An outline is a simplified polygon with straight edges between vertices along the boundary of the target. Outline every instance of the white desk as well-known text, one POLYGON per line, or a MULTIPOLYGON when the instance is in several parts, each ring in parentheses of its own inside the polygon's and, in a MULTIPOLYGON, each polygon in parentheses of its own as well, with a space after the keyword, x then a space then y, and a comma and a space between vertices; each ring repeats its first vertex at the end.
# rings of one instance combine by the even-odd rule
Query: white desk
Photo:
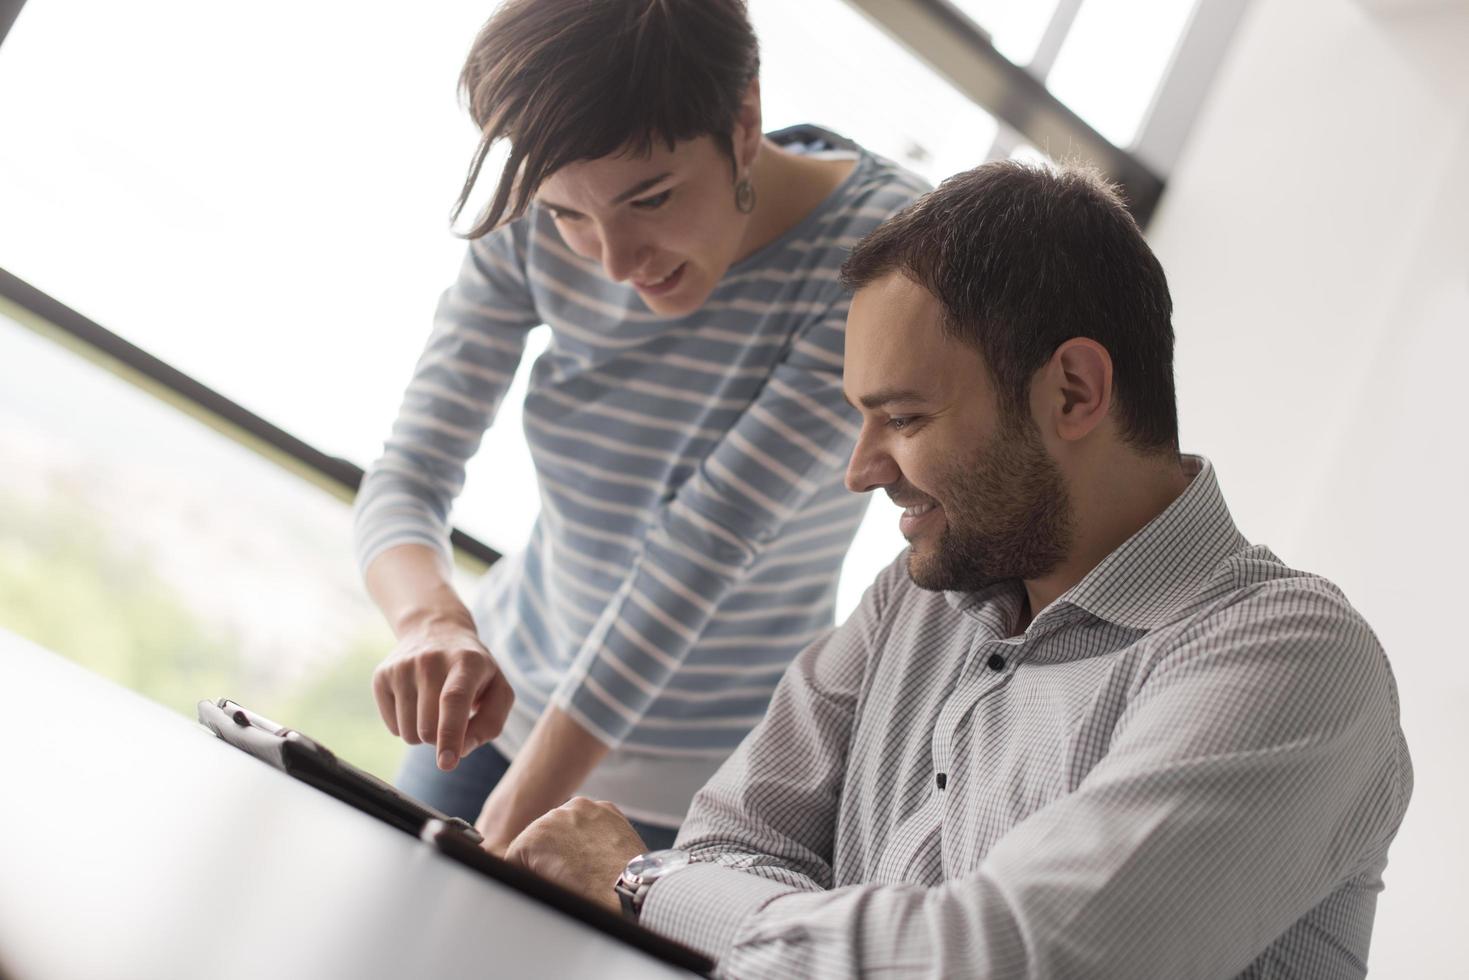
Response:
POLYGON ((689 977, 684 973, 444 858, 426 845, 220 742, 193 722, 0 630, 0 975, 32 980, 283 980, 287 978, 624 977, 689 977))

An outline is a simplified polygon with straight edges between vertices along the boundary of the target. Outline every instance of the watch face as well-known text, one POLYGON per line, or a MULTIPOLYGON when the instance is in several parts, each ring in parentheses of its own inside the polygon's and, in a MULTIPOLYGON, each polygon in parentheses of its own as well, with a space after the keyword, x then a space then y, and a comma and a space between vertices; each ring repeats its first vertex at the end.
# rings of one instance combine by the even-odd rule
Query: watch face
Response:
POLYGON ((646 853, 632 859, 627 866, 625 878, 643 883, 650 883, 671 872, 683 867, 689 863, 689 856, 686 851, 679 849, 666 849, 646 853))

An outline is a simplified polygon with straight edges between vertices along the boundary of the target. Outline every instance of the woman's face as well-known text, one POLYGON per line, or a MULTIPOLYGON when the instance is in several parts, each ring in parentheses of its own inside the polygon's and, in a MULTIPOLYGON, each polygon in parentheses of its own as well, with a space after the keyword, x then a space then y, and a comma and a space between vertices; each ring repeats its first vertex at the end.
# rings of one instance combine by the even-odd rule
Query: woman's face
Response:
MULTIPOLYGON (((666 317, 687 314, 701 307, 740 252, 750 218, 736 208, 734 166, 712 137, 706 135, 678 143, 671 151, 666 144, 655 145, 648 156, 625 153, 569 164, 543 180, 534 200, 549 212, 568 247, 577 254, 600 264, 609 280, 631 283, 651 310, 666 317)), ((750 143, 736 126, 736 155, 745 156, 750 143)), ((751 161, 745 161, 740 173, 747 172, 751 161)))

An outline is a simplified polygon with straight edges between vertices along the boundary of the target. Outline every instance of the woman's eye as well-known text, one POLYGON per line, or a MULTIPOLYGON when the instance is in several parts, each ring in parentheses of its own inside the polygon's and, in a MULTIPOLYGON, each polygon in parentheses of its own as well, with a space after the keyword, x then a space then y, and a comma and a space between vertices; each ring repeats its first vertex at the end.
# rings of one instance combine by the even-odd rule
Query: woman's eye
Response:
POLYGON ((673 191, 670 189, 655 195, 632 202, 634 207, 644 210, 654 210, 661 207, 668 201, 673 191))
POLYGON ((580 218, 579 213, 567 211, 553 207, 547 206, 547 209, 554 221, 570 221, 580 218))

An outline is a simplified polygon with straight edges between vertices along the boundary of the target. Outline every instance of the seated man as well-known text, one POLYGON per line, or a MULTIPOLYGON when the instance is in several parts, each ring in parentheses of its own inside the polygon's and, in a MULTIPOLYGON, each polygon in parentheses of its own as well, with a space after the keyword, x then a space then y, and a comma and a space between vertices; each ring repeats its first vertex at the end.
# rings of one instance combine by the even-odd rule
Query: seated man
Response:
MULTIPOLYGON (((1329 581, 1293 569, 1236 530, 1208 460, 1178 454, 1169 295, 1163 272, 1119 198, 1092 174, 996 162, 956 176, 869 235, 842 270, 855 293, 848 322, 844 389, 863 419, 847 478, 853 491, 884 490, 899 507, 909 548, 879 576, 850 620, 804 651, 783 678, 763 721, 696 798, 677 842, 689 858, 666 852, 662 877, 618 883, 646 925, 711 953, 727 976, 1139 977, 1362 977, 1385 856, 1407 804, 1412 778, 1390 669, 1370 628, 1329 581)), ((612 806, 576 799, 524 831, 509 856, 614 907, 614 881, 642 844, 612 806)))

